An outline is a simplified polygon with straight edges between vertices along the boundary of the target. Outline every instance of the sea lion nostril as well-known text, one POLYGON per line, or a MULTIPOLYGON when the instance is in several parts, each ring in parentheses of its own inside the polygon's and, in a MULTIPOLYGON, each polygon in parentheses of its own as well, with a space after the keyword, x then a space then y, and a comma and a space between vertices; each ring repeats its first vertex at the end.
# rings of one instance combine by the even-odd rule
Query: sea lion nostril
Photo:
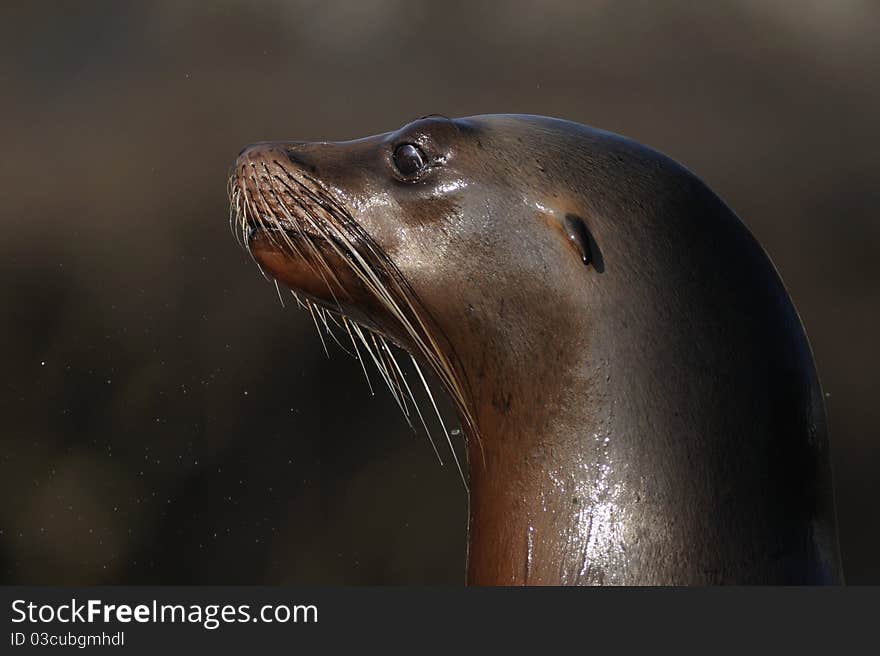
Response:
POLYGON ((286 156, 291 163, 314 174, 317 170, 315 165, 304 157, 301 151, 289 148, 285 150, 286 156))

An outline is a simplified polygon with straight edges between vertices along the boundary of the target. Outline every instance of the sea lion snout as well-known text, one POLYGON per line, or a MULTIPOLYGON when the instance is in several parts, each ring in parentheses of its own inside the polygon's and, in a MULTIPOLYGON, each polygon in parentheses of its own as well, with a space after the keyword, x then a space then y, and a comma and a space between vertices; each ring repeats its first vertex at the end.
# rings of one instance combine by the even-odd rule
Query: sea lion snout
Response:
POLYGON ((262 161, 266 159, 267 154, 276 157, 286 157, 286 149, 278 144, 273 142, 258 142, 248 145, 241 149, 239 153, 235 165, 237 169, 243 166, 247 166, 256 161, 262 161))
POLYGON ((239 153, 229 179, 229 192, 231 204, 231 226, 263 272, 294 290, 298 300, 304 301, 313 309, 326 308, 336 312, 343 308, 348 316, 373 327, 391 321, 373 289, 385 275, 378 262, 367 273, 363 269, 370 266, 359 254, 361 249, 374 253, 376 246, 365 246, 371 239, 351 214, 343 197, 311 173, 316 169, 312 161, 323 157, 326 163, 333 161, 333 144, 298 142, 261 142, 247 146, 239 153))

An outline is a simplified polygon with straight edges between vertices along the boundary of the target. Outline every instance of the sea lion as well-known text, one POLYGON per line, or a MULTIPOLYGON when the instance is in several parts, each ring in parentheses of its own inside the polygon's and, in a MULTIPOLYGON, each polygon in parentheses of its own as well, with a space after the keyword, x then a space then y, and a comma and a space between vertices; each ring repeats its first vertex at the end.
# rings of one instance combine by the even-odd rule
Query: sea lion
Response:
MULTIPOLYGON (((432 369, 455 403, 466 439, 470 465, 468 582, 472 584, 775 584, 836 583, 842 580, 822 393, 802 324, 769 258, 733 212, 694 175, 670 158, 621 136, 558 119, 516 114, 455 119, 430 116, 383 135, 339 143, 265 142, 242 150, 230 176, 231 220, 264 272, 298 292, 325 323, 330 316, 365 345, 375 335, 389 338, 432 369)), ((378 343, 372 356, 402 396, 398 370, 378 343)))

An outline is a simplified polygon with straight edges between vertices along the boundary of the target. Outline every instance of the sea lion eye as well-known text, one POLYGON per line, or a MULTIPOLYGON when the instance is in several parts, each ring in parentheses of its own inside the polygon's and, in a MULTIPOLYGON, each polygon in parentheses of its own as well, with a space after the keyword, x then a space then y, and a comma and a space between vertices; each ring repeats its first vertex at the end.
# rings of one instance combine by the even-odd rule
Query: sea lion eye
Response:
POLYGON ((406 178, 414 178, 420 174, 426 166, 426 158, 423 152, 418 146, 408 143, 397 146, 394 151, 393 158, 394 164, 399 173, 406 178))

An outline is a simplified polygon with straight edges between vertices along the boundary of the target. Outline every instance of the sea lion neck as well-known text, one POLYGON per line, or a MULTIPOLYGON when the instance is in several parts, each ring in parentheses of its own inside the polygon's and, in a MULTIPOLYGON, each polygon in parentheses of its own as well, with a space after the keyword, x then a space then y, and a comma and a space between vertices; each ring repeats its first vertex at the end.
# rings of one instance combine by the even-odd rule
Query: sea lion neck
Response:
POLYGON ((588 535, 579 530, 586 509, 595 495, 596 474, 609 462, 604 457, 607 439, 602 423, 610 408, 603 406, 603 362, 589 363, 587 343, 593 336, 587 310, 581 307, 580 321, 569 315, 580 329, 563 332, 552 330, 552 319, 529 326, 534 351, 499 349, 471 369, 480 373, 471 380, 479 438, 469 440, 470 481, 469 582, 476 584, 560 584, 576 582, 588 535), (562 535, 572 544, 563 544, 562 535))

